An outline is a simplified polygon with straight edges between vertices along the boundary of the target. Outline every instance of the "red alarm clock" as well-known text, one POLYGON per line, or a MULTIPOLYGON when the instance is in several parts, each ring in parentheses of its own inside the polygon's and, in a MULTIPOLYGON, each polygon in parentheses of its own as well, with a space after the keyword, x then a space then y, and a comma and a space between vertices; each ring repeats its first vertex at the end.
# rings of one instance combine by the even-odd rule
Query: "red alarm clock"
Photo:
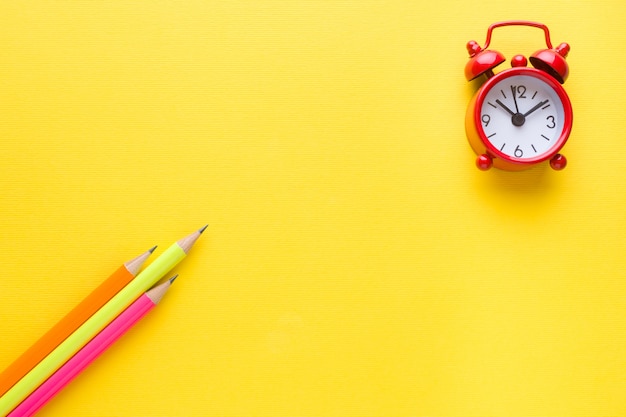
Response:
POLYGON ((486 170, 493 166, 502 170, 517 171, 529 168, 548 160, 552 169, 561 170, 566 166, 566 158, 559 153, 567 141, 572 128, 573 118, 571 103, 562 85, 568 77, 568 66, 565 60, 570 48, 565 42, 553 49, 547 25, 528 21, 506 21, 493 24, 488 28, 485 46, 481 48, 474 40, 467 43, 470 59, 465 68, 465 77, 470 81, 484 74, 486 79, 469 103, 466 115, 466 135, 471 146, 478 156, 476 163, 479 169, 486 170), (492 32, 496 27, 519 25, 541 28, 544 32, 547 48, 533 53, 528 59, 534 68, 527 67, 527 59, 522 55, 516 55, 511 62, 512 67, 494 74, 492 70, 506 60, 500 52, 486 49, 490 44, 492 32))

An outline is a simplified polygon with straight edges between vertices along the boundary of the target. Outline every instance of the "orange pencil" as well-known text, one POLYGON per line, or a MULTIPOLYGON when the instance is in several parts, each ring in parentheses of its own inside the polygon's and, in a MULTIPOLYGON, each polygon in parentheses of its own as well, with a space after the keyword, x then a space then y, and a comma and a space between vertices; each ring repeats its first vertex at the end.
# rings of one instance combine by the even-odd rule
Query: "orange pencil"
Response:
POLYGON ((78 328, 132 280, 139 271, 141 267, 156 247, 156 246, 135 258, 125 263, 119 268, 106 280, 101 284, 45 334, 0 374, 0 398, 16 383, 78 328))

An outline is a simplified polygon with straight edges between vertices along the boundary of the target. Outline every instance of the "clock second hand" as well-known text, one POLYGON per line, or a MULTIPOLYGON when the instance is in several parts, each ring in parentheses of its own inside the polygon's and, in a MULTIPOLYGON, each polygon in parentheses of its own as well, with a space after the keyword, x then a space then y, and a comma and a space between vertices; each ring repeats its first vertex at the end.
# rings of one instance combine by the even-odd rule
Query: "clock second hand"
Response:
POLYGON ((516 99, 516 87, 512 85, 511 86, 511 90, 513 97, 514 102, 516 110, 516 113, 519 113, 519 110, 518 105, 516 99))

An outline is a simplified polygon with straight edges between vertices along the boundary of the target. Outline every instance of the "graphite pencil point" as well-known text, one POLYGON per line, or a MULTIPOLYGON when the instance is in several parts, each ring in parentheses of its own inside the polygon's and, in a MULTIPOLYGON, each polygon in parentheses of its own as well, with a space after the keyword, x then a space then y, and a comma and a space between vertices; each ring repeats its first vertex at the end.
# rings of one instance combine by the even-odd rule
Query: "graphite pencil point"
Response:
POLYGON ((174 282, 178 276, 178 274, 175 275, 169 279, 170 284, 174 282))
POLYGON ((153 253, 154 251, 157 247, 156 244, 155 246, 148 250, 148 252, 153 253))
POLYGON ((206 225, 199 230, 199 234, 200 232, 201 234, 205 231, 208 226, 208 224, 206 225))

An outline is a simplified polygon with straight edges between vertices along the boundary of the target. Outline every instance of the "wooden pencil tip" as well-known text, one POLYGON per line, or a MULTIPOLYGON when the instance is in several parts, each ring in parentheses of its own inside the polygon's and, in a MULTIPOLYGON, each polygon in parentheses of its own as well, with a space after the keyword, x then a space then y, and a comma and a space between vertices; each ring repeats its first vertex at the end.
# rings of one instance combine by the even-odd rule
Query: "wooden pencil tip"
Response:
POLYGON ((199 228, 199 233, 201 234, 207 229, 208 225, 208 224, 206 225, 200 229, 199 228))
POLYGON ((175 275, 169 279, 170 284, 174 282, 178 276, 178 274, 175 275))
POLYGON ((148 250, 148 252, 153 253, 157 247, 156 244, 155 246, 148 250))

